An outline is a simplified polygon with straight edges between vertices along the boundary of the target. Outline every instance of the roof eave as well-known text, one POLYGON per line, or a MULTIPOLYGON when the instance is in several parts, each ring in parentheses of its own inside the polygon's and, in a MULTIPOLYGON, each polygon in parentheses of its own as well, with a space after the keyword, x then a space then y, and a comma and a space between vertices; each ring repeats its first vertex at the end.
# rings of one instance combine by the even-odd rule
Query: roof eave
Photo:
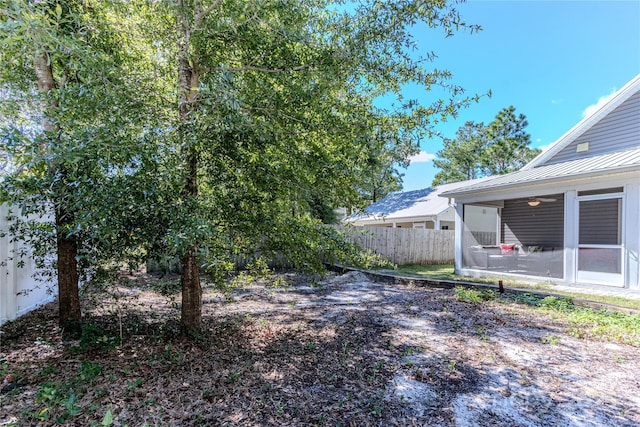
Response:
POLYGON ((640 74, 639 74, 621 88, 610 100, 589 116, 584 118, 562 136, 548 149, 541 153, 519 170, 526 170, 543 164, 593 126, 621 104, 635 94, 640 88, 640 74))
POLYGON ((596 177, 604 175, 609 176, 616 174, 622 174, 635 171, 640 172, 640 166, 635 164, 611 169, 592 171, 579 174, 558 176, 538 179, 534 181, 523 181, 503 184, 491 187, 458 192, 454 191, 443 193, 443 197, 459 198, 461 197, 497 191, 511 190, 520 187, 525 187, 539 184, 544 185, 564 181, 572 181, 596 177))

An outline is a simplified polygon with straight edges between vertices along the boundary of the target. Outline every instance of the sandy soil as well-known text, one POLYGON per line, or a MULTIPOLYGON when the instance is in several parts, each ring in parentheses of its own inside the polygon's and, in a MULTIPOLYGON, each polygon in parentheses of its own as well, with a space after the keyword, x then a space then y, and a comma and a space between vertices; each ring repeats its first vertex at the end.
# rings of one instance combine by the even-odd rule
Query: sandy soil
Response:
POLYGON ((282 274, 289 286, 274 289, 259 283, 234 291, 231 299, 212 289, 204 289, 204 322, 209 332, 194 342, 177 335, 178 295, 163 298, 144 285, 118 290, 118 305, 104 295, 94 295, 99 303, 85 308, 88 319, 102 327, 105 345, 79 350, 83 342, 64 342, 55 324, 56 308, 50 305, 2 328, 0 368, 12 376, 17 387, 0 395, 0 425, 51 425, 57 420, 66 425, 98 425, 108 410, 113 414, 113 425, 258 426, 305 425, 366 426, 640 426, 640 352, 637 347, 574 337, 569 325, 521 304, 491 301, 476 305, 460 302, 451 290, 375 283, 358 273, 350 273, 316 282, 295 274, 282 274), (124 340, 121 345, 106 345, 119 334, 121 318, 124 340), (73 392, 75 399, 69 411, 68 396, 73 392), (42 392, 53 389, 61 399, 42 392))

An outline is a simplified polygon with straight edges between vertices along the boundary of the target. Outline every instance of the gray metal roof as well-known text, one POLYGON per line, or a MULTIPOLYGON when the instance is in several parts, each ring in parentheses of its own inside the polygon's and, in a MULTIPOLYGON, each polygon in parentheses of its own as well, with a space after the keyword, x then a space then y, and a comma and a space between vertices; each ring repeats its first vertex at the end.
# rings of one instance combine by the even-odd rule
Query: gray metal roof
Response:
POLYGON ((640 170, 640 147, 634 149, 594 156, 566 162, 530 168, 507 174, 497 176, 491 179, 474 184, 447 191, 440 193, 444 197, 452 197, 465 194, 490 190, 521 186, 548 181, 570 179, 599 174, 603 175, 632 170, 640 170))

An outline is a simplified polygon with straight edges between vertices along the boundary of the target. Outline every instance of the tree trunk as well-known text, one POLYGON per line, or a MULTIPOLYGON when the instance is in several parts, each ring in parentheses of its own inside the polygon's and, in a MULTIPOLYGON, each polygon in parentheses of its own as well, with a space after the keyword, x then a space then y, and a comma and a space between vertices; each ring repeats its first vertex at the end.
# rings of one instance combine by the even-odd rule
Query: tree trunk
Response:
POLYGON ((59 325, 65 332, 73 334, 80 332, 81 312, 78 288, 78 284, 79 278, 77 264, 77 245, 74 239, 66 237, 65 226, 69 223, 69 219, 61 207, 56 210, 56 231, 57 253, 58 257, 57 264, 58 295, 59 305, 59 325))
MULTIPOLYGON (((184 330, 188 332, 193 332, 199 330, 201 326, 201 317, 202 291, 199 274, 199 266, 197 256, 198 242, 193 242, 182 259, 181 287, 182 293, 181 323, 184 330)), ((195 199, 198 195, 197 170, 198 167, 197 154, 191 146, 188 150, 187 162, 189 171, 185 185, 184 194, 189 198, 195 199)))
MULTIPOLYGON (((177 25, 179 40, 178 67, 179 113, 182 140, 182 145, 185 149, 185 159, 188 171, 183 192, 185 199, 195 201, 198 196, 198 184, 197 180, 198 164, 198 156, 197 151, 184 136, 187 129, 197 110, 197 98, 199 82, 197 59, 196 55, 191 55, 191 30, 184 3, 179 1, 177 25)), ((201 312, 202 290, 200 281, 197 255, 198 242, 192 242, 182 260, 181 286, 182 292, 181 325, 185 331, 190 332, 199 330, 201 326, 201 312)))
MULTIPOLYGON (((59 306, 59 325, 66 332, 78 332, 81 318, 78 284, 79 279, 77 261, 77 244, 73 237, 67 237, 66 226, 71 223, 71 217, 61 204, 60 200, 53 200, 53 203, 57 206, 55 210, 57 265, 58 296, 59 306)), ((51 63, 45 51, 39 51, 34 58, 34 67, 37 78, 38 90, 44 94, 54 90, 56 86, 51 63)), ((49 117, 58 106, 56 101, 52 100, 49 105, 49 111, 44 115, 43 128, 53 142, 57 136, 58 130, 49 117)), ((50 174, 57 174, 62 175, 62 182, 66 173, 53 163, 50 167, 50 174)), ((45 151, 50 147, 44 147, 45 151)), ((59 198, 64 199, 58 193, 59 198)))
POLYGON ((190 332, 199 330, 201 326, 201 316, 202 290, 200 282, 198 261, 195 255, 196 248, 192 246, 182 260, 182 267, 181 280, 182 296, 181 323, 184 330, 190 332))

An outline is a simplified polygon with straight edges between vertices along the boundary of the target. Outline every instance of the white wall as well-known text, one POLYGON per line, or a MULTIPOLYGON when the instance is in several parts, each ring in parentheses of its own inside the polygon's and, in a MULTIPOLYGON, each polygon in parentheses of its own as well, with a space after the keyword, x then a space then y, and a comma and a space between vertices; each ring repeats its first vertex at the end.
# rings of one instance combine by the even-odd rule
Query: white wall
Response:
MULTIPOLYGON (((36 272, 33 257, 27 256, 21 259, 14 256, 14 252, 23 247, 20 242, 12 242, 11 236, 0 237, 0 325, 12 320, 48 302, 52 301, 54 296, 51 292, 52 287, 50 283, 44 283, 37 280, 33 277, 36 272), (24 267, 19 267, 20 261, 24 261, 24 267)), ((5 234, 10 224, 7 219, 9 209, 7 205, 3 203, 0 207, 0 234, 5 234)))
POLYGON ((479 232, 497 232, 497 208, 482 206, 465 205, 465 217, 464 219, 466 227, 471 230, 479 232))
POLYGON ((455 209, 452 207, 448 207, 445 211, 438 216, 439 221, 455 222, 455 209))

